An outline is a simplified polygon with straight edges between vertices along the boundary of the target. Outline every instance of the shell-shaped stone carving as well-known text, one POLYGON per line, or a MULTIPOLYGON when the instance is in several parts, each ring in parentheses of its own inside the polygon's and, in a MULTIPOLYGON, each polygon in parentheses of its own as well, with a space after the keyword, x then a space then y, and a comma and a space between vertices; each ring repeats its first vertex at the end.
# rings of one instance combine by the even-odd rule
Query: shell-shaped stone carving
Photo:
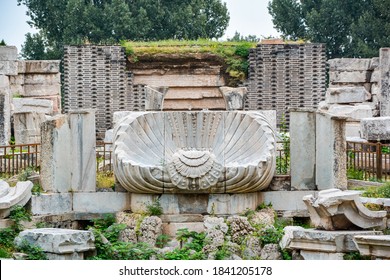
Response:
POLYGON ((130 192, 143 193, 238 193, 258 191, 267 187, 272 179, 275 169, 275 139, 274 132, 262 113, 250 111, 201 111, 197 112, 133 112, 119 122, 115 130, 113 149, 114 153, 114 170, 116 177, 122 186, 130 192))

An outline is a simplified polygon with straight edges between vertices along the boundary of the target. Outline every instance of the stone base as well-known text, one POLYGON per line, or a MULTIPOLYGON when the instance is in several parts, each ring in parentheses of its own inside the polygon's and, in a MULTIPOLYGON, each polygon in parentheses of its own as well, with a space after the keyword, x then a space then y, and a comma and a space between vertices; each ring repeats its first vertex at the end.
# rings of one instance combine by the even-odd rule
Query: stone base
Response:
POLYGON ((147 204, 151 204, 154 200, 159 199, 163 209, 163 213, 168 215, 187 214, 218 215, 225 216, 241 214, 248 209, 254 209, 262 203, 271 204, 274 210, 279 212, 300 213, 299 216, 308 217, 307 209, 302 199, 305 195, 317 193, 314 191, 271 191, 269 192, 262 192, 239 194, 201 194, 197 195, 187 194, 165 194, 161 195, 143 194, 131 194, 131 198, 130 207, 132 212, 145 212, 147 204))
POLYGON ((301 227, 293 226, 289 226, 284 229, 285 234, 280 242, 280 246, 282 249, 295 250, 299 251, 305 260, 337 260, 342 259, 343 254, 349 252, 354 252, 358 251, 354 238, 359 235, 362 238, 373 235, 381 238, 383 233, 379 231, 327 231, 311 229, 305 229, 301 227))

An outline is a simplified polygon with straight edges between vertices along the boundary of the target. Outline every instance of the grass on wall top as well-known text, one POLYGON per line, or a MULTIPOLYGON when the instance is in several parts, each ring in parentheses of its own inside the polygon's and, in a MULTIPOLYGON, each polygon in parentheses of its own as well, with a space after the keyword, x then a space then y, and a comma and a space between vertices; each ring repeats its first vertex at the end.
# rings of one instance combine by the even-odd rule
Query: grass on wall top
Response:
POLYGON ((133 63, 137 63, 138 57, 145 56, 151 56, 161 54, 192 54, 205 53, 214 54, 221 57, 224 61, 226 65, 226 72, 229 77, 228 86, 236 86, 238 85, 247 78, 249 64, 248 60, 250 49, 255 48, 257 43, 244 41, 234 42, 221 42, 202 39, 197 40, 166 40, 162 41, 140 42, 124 41, 120 44, 125 48, 128 59, 133 63))

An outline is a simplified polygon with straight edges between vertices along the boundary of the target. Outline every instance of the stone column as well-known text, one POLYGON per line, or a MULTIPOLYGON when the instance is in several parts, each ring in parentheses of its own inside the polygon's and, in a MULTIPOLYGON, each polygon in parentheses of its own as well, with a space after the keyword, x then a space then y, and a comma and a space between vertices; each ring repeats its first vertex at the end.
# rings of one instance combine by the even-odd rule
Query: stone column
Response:
POLYGON ((323 190, 333 188, 337 188, 343 190, 347 189, 346 158, 346 139, 345 135, 346 117, 337 117, 320 111, 316 113, 316 182, 318 190, 323 190))
POLYGON ((69 120, 71 132, 71 145, 70 149, 71 155, 71 161, 70 165, 72 176, 71 184, 73 191, 86 192, 94 192, 96 188, 96 142, 95 119, 95 110, 80 110, 78 111, 71 111, 69 114, 69 120))
POLYGON ((58 115, 50 118, 41 125, 41 185, 44 190, 48 192, 56 192, 63 193, 71 191, 71 145, 70 147, 71 140, 70 129, 67 115, 58 115))
POLYGON ((316 188, 315 176, 316 170, 315 165, 316 167, 316 119, 315 110, 305 109, 290 109, 290 151, 291 173, 291 186, 293 190, 315 190, 316 188))
POLYGON ((390 48, 381 48, 380 51, 380 84, 379 82, 380 90, 380 116, 384 117, 385 116, 390 116, 390 48))
POLYGON ((9 81, 8 76, 2 75, 0 73, 0 145, 7 145, 9 140, 10 140, 10 111, 9 90, 9 81))
POLYGON ((94 192, 96 188, 96 160, 95 147, 96 143, 95 130, 95 119, 94 110, 73 111, 68 115, 59 115, 50 118, 41 125, 41 138, 42 142, 41 151, 41 182, 42 186, 45 191, 57 192, 62 193, 71 191, 76 192, 94 192))

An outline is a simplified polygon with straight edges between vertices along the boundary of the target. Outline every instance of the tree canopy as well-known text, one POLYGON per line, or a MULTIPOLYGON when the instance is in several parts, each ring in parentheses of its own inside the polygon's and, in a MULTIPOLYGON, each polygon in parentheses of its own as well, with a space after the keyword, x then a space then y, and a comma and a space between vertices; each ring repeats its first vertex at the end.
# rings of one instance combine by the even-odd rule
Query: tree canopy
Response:
POLYGON ((379 47, 390 46, 390 0, 345 0, 341 1, 337 0, 271 0, 268 6, 269 12, 273 18, 273 22, 277 30, 287 39, 295 40, 300 39, 308 40, 312 42, 326 43, 329 58, 342 57, 370 57, 378 55, 379 47))
MULTIPOLYGON (((40 35, 33 38, 31 34, 26 36, 26 44, 34 43, 36 47, 41 47, 38 43, 44 42, 46 49, 57 49, 66 44, 97 43, 117 43, 121 40, 143 41, 173 39, 181 39, 218 38, 222 36, 228 25, 230 19, 226 4, 218 0, 18 0, 18 4, 25 4, 28 10, 27 14, 32 19, 27 23, 41 31, 40 35)), ((25 50, 30 47, 25 45, 25 50)))

